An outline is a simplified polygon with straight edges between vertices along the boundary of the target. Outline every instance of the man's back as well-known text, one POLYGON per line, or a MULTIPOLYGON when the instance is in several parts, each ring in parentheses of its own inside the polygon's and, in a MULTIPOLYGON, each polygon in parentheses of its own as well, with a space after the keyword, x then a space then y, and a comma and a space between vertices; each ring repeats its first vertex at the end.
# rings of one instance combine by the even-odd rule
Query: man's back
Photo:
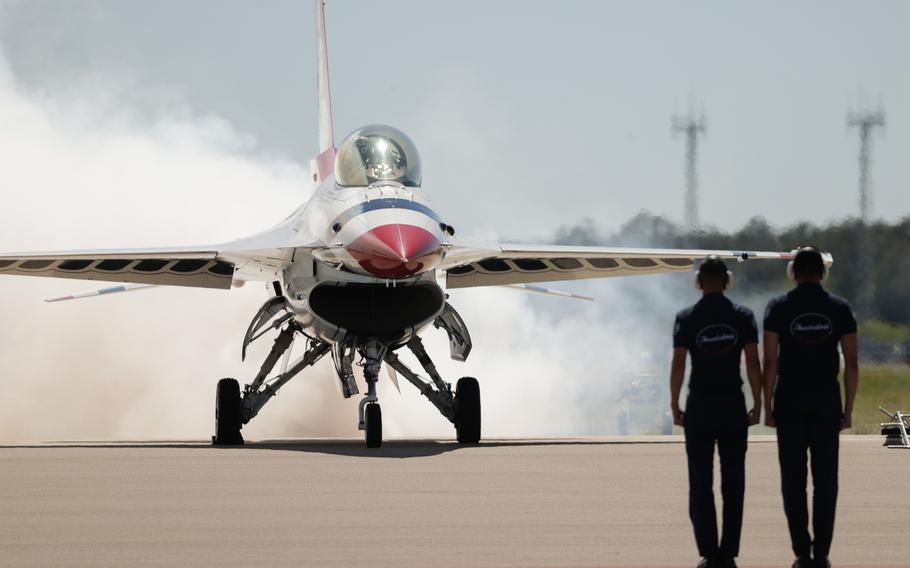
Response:
POLYGON ((674 330, 674 347, 685 347, 690 354, 692 365, 689 388, 690 394, 725 395, 740 394, 742 390, 740 364, 743 347, 750 343, 757 343, 757 328, 753 314, 749 309, 734 303, 722 294, 708 294, 695 304, 678 313, 674 330))
POLYGON ((701 300, 677 314, 674 330, 674 346, 670 380, 671 406, 675 423, 684 427, 689 477, 689 512, 701 561, 698 566, 734 567, 740 544, 745 485, 745 461, 748 427, 758 421, 757 406, 747 411, 742 387, 741 360, 744 351, 753 401, 759 401, 761 371, 757 350, 757 328, 752 311, 735 304, 723 295, 731 283, 732 276, 723 260, 709 256, 698 268, 695 285, 703 292, 701 300), (720 460, 723 512, 722 536, 718 534, 717 513, 714 503, 713 484, 715 448, 720 460), (692 366, 685 412, 681 412, 679 404, 687 357, 691 357, 692 366))
POLYGON ((837 379, 840 368, 839 342, 844 335, 856 332, 856 322, 849 304, 844 300, 827 292, 817 283, 802 283, 788 293, 776 298, 769 303, 764 320, 765 331, 777 333, 779 344, 778 378, 774 400, 775 415, 784 412, 816 412, 839 415, 841 411, 840 393, 837 379))
POLYGON ((826 292, 820 283, 827 277, 828 267, 821 252, 815 247, 808 246, 798 249, 788 267, 788 276, 797 283, 796 288, 769 303, 764 320, 764 347, 766 424, 777 428, 778 453, 781 470, 781 488, 793 552, 797 558, 793 566, 830 566, 828 559, 833 536, 838 486, 839 431, 851 427, 852 411, 859 380, 856 322, 849 305, 843 300, 826 292), (814 490, 813 495, 812 534, 808 533, 809 516, 806 492, 809 466, 811 467, 814 490), (840 365, 838 346, 843 349, 845 368, 845 402, 842 407, 838 377, 840 365))

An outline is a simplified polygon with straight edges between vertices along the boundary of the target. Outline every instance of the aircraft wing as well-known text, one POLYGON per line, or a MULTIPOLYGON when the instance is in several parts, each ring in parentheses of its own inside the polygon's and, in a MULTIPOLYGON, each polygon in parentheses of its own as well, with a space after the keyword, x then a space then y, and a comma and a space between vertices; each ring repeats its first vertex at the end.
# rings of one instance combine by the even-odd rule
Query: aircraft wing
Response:
MULTIPOLYGON (((793 252, 774 252, 710 250, 556 246, 512 244, 489 246, 453 246, 447 252, 445 266, 447 273, 447 287, 454 288, 506 285, 623 276, 628 276, 692 271, 695 263, 710 255, 716 255, 725 260, 744 261, 754 259, 789 260, 793 258, 793 252)), ((826 259, 830 264, 831 258, 827 255, 826 259)))
POLYGON ((0 275, 34 276, 115 282, 225 289, 230 288, 234 280, 274 280, 290 258, 293 248, 248 249, 229 244, 215 247, 182 248, 81 250, 23 253, 0 253, 0 275))

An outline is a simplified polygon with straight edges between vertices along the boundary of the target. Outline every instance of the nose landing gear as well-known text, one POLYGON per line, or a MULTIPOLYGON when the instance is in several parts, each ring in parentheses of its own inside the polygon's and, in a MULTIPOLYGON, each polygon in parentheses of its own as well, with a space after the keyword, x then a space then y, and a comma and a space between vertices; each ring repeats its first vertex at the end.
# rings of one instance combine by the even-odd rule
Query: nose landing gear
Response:
POLYGON ((379 448, 382 444, 382 417, 381 408, 378 403, 370 403, 366 405, 364 421, 365 420, 364 426, 366 447, 371 448, 379 448))
POLYGON ((380 345, 378 341, 372 340, 360 349, 363 360, 364 378, 367 384, 367 393, 359 403, 359 419, 358 428, 364 431, 366 446, 371 449, 381 447, 382 441, 382 417, 376 389, 376 384, 378 380, 382 361, 387 349, 384 345, 380 345))

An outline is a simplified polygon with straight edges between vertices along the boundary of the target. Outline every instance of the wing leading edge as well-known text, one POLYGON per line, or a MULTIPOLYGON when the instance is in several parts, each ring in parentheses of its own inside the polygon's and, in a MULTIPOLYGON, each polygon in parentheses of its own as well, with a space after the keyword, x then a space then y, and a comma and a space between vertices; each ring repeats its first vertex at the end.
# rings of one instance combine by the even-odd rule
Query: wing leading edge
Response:
POLYGON ((114 251, 78 251, 31 253, 0 255, 0 275, 35 276, 143 284, 187 286, 210 288, 230 288, 236 264, 219 258, 216 251, 172 250, 168 249, 152 250, 139 249, 114 251))
POLYGON ((214 246, 135 249, 75 250, 25 253, 0 253, 0 275, 34 276, 142 284, 228 289, 234 281, 274 281, 290 259, 295 249, 313 247, 296 241, 281 230, 268 232, 249 238, 214 246))
POLYGON ((236 281, 273 281, 292 258, 295 250, 319 248, 319 244, 303 240, 296 225, 298 219, 293 215, 278 225, 261 233, 237 240, 215 245, 176 247, 0 253, 0 275, 33 276, 141 284, 227 289, 236 281))
MULTIPOLYGON (((452 249, 446 258, 452 259, 447 266, 447 287, 454 288, 491 286, 654 274, 692 271, 696 262, 710 255, 716 255, 725 260, 745 261, 754 259, 775 260, 792 260, 793 252, 732 251, 728 250, 666 249, 516 245, 504 244, 497 247, 482 247, 475 249, 460 247, 452 249)), ((834 260, 826 254, 826 261, 829 265, 834 260)))

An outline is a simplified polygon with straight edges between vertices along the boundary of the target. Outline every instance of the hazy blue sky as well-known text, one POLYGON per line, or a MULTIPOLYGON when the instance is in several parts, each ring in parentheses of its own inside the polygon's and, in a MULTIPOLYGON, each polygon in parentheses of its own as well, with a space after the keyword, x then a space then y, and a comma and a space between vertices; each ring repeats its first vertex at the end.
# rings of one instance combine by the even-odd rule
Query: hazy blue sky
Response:
MULTIPOLYGON (((425 186, 449 222, 470 233, 488 231, 519 238, 549 235, 555 227, 589 216, 611 229, 642 209, 682 218, 683 141, 670 135, 670 116, 693 103, 706 111, 710 128, 701 153, 702 219, 728 229, 757 214, 780 226, 803 218, 821 222, 856 214, 857 139, 845 126, 845 114, 860 89, 874 105, 880 98, 888 113, 888 131, 876 138, 873 172, 876 214, 891 219, 910 214, 910 1, 733 2, 726 0, 689 2, 367 1, 329 0, 327 14, 337 139, 363 123, 384 122, 400 127, 414 138, 424 157, 425 186)), ((312 1, 251 2, 216 0, 183 2, 0 0, 0 48, 18 80, 37 93, 106 88, 113 106, 129 107, 149 117, 196 114, 221 116, 256 140, 255 153, 290 157, 305 164, 315 151, 314 18, 312 1)))

